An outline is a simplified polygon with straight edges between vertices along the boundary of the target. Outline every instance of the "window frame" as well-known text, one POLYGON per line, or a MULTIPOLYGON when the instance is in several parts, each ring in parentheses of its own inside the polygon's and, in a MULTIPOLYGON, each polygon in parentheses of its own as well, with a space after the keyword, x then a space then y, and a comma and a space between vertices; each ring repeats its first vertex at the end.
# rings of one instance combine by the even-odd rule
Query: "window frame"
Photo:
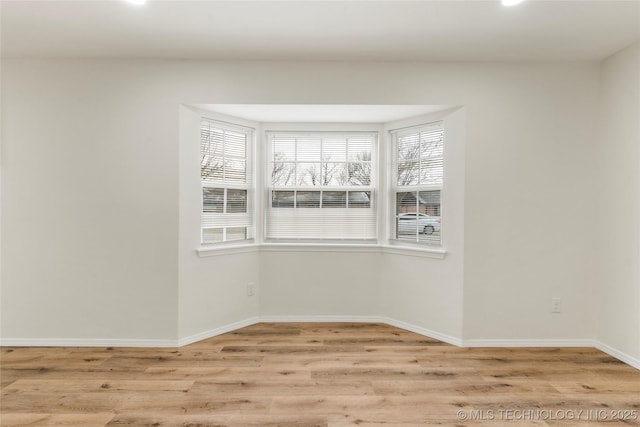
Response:
MULTIPOLYGON (((203 114, 200 118, 200 191, 200 212, 201 216, 200 225, 200 246, 205 247, 250 244, 256 241, 255 183, 256 177, 254 160, 255 154, 255 128, 225 121, 207 116, 203 114), (213 178, 209 180, 202 179, 202 167, 204 159, 203 145, 204 141, 202 134, 206 122, 209 126, 209 131, 216 129, 225 132, 231 132, 244 135, 244 183, 226 179, 226 166, 223 165, 222 179, 213 178), (206 188, 223 190, 222 212, 215 212, 205 211, 205 192, 206 188), (245 202, 245 212, 227 212, 229 207, 229 190, 244 191, 246 195, 245 202), (205 241, 205 230, 217 230, 222 229, 222 240, 216 241, 205 241), (229 229, 244 228, 244 239, 227 239, 229 229)), ((222 152, 223 161, 227 159, 226 148, 223 145, 222 152)), ((239 160, 242 156, 229 156, 239 160)))
MULTIPOLYGON (((381 126, 361 128, 354 128, 352 124, 328 123, 320 124, 297 124, 293 129, 286 126, 282 131, 282 126, 264 129, 264 155, 262 161, 265 170, 263 174, 263 189, 264 199, 262 203, 263 211, 263 241, 268 244, 316 244, 320 245, 329 244, 373 244, 379 242, 380 238, 379 227, 379 200, 380 196, 379 161, 379 155, 381 132, 381 126), (320 137, 324 138, 332 136, 346 138, 365 135, 371 138, 371 149, 369 185, 301 185, 298 181, 291 185, 274 186, 272 181, 273 149, 273 143, 272 139, 273 135, 306 138, 320 137), (269 222, 269 211, 273 209, 308 209, 297 206, 297 192, 318 192, 321 205, 325 192, 344 192, 347 206, 343 208, 327 207, 313 207, 308 210, 322 210, 353 209, 362 212, 363 209, 371 209, 374 219, 374 236, 367 238, 352 238, 348 237, 338 238, 294 237, 270 237, 268 232, 269 222), (272 208, 273 193, 278 191, 289 191, 294 192, 294 207, 272 208), (349 207, 350 192, 370 192, 370 207, 349 207)), ((350 163, 364 163, 360 161, 350 162, 348 150, 344 161, 337 161, 332 163, 344 163, 347 175, 350 163)), ((287 162, 296 164, 316 163, 312 161, 298 160, 297 151, 295 161, 287 162)), ((321 157, 320 166, 324 163, 321 157)))
MULTIPOLYGON (((389 165, 388 178, 389 191, 387 215, 387 224, 388 228, 387 237, 390 245, 394 245, 427 249, 441 250, 444 246, 444 230, 442 219, 444 215, 443 208, 443 202, 445 191, 445 167, 446 149, 445 119, 426 121, 420 123, 388 130, 389 152, 390 160, 387 164, 389 165), (442 183, 421 183, 406 185, 398 184, 399 177, 398 166, 400 162, 399 155, 399 138, 418 133, 418 143, 420 143, 420 132, 431 129, 437 129, 442 135, 442 153, 440 157, 442 173, 441 178, 442 183), (419 220, 416 218, 416 240, 398 238, 398 215, 397 200, 399 193, 416 193, 416 205, 419 205, 420 192, 430 192, 439 190, 439 199, 438 208, 439 212, 438 221, 440 227, 439 232, 439 239, 437 243, 430 243, 430 239, 421 240, 419 228, 419 220)), ((415 162, 421 167, 421 158, 419 154, 415 162)), ((417 177, 421 178, 421 170, 419 169, 417 177)), ((418 206, 414 213, 420 213, 418 206)))

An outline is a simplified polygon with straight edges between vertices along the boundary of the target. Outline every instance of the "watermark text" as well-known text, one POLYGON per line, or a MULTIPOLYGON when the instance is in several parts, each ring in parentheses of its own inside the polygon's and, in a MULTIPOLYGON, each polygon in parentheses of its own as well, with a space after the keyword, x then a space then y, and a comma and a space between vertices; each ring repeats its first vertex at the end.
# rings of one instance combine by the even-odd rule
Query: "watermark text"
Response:
POLYGON ((458 410, 457 414, 458 420, 465 421, 490 421, 494 420, 505 421, 560 421, 564 420, 601 422, 606 421, 620 421, 639 420, 639 414, 637 409, 603 409, 599 408, 591 409, 542 409, 538 408, 526 409, 464 409, 458 410))

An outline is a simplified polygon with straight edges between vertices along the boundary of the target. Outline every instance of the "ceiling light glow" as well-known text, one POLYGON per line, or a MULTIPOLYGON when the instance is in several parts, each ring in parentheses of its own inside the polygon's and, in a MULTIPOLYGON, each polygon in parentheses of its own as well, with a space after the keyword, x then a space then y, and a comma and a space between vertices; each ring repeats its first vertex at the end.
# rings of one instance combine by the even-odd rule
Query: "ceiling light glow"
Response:
POLYGON ((129 3, 137 5, 141 5, 145 4, 146 0, 125 0, 129 3))
POLYGON ((502 0, 502 5, 505 6, 512 6, 520 3, 524 1, 525 0, 502 0))

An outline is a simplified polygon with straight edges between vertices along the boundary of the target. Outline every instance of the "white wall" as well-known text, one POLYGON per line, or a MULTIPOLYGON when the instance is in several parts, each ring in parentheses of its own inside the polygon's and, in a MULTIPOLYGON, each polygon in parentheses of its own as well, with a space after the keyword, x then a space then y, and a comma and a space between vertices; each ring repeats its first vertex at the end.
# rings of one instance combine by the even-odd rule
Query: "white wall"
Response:
POLYGON ((601 198, 600 217, 607 220, 601 242, 600 262, 603 267, 599 297, 600 308, 597 338, 600 342, 635 359, 640 365, 640 41, 607 59, 602 66, 602 101, 601 120, 603 124, 601 151, 601 169, 602 185, 597 190, 601 198))
POLYGON ((595 299, 593 295, 597 285, 599 231, 592 226, 599 221, 598 204, 594 189, 598 182, 598 73, 597 66, 573 65, 523 68, 514 66, 494 67, 491 77, 473 83, 473 97, 468 115, 468 144, 466 149, 464 335, 466 340, 510 339, 534 340, 539 339, 593 339, 595 299), (551 314, 552 297, 562 298, 562 314, 551 314))
POLYGON ((201 259, 196 255, 196 248, 200 246, 201 192, 200 165, 200 112, 180 105, 180 141, 179 145, 180 163, 180 206, 180 236, 178 257, 179 263, 179 339, 190 341, 201 334, 215 333, 217 328, 254 318, 258 315, 258 295, 248 298, 246 285, 250 282, 259 283, 259 259, 256 251, 232 255, 222 255, 201 259))
POLYGON ((354 253, 315 251, 298 251, 294 249, 289 251, 262 251, 260 267, 260 315, 271 317, 289 317, 328 316, 343 317, 356 316, 371 317, 380 315, 380 310, 378 306, 380 287, 381 254, 369 253, 354 253))
POLYGON ((423 327, 469 338, 582 338, 594 332, 592 319, 594 279, 590 271, 596 252, 589 229, 597 217, 592 203, 598 110, 598 66, 594 64, 253 63, 191 61, 47 61, 7 60, 2 63, 3 142, 2 195, 2 338, 105 337, 164 339, 184 338, 257 313, 283 314, 279 307, 290 307, 293 314, 370 314, 378 307, 423 327), (196 227, 194 211, 179 206, 195 194, 178 194, 182 175, 179 105, 204 103, 315 104, 439 104, 467 106, 467 133, 464 212, 464 253, 450 254, 465 266, 463 272, 431 259, 402 259, 386 253, 378 264, 376 254, 324 255, 269 253, 197 258, 192 232, 196 227), (301 284, 294 274, 283 279, 278 267, 293 256, 296 271, 309 271, 305 266, 331 264, 338 268, 301 284), (246 281, 260 278, 259 305, 245 294, 246 281), (554 318, 549 314, 551 296, 562 296, 564 313, 554 318), (459 311, 444 321, 433 313, 438 307, 445 312, 452 301, 459 311), (406 293, 395 292, 394 277, 402 277, 406 293), (460 312, 460 274, 464 274, 464 306, 460 312), (443 267, 435 277, 428 272, 436 265, 443 267), (376 271, 380 271, 379 291, 369 291, 376 286, 376 271), (355 288, 337 280, 352 277, 355 288), (362 280, 353 271, 370 270, 362 280), (416 277, 430 277, 426 286, 416 277))
POLYGON ((160 95, 150 92, 143 75, 133 65, 73 61, 12 63, 2 60, 3 139, 2 198, 2 338, 36 338, 171 339, 177 336, 177 209, 178 167, 177 160, 177 126, 159 126, 158 123, 177 123, 177 108, 164 105, 152 108, 160 95))
POLYGON ((464 261, 464 218, 465 214, 464 195, 465 176, 466 108, 460 108, 444 117, 445 144, 444 183, 442 194, 442 233, 443 247, 447 252, 445 259, 430 259, 414 255, 398 254, 385 254, 381 270, 382 313, 388 318, 422 328, 426 332, 457 344, 463 336, 463 315, 464 261))

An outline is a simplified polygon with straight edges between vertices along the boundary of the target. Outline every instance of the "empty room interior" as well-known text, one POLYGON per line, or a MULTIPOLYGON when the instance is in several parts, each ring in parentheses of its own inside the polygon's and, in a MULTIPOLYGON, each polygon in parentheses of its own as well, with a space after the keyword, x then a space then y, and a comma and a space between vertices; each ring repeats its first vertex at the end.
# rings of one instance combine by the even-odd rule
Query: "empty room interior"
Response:
POLYGON ((0 426, 396 426, 508 424, 539 426, 640 425, 640 1, 331 1, 297 0, 283 1, 1 1, 0 426))

